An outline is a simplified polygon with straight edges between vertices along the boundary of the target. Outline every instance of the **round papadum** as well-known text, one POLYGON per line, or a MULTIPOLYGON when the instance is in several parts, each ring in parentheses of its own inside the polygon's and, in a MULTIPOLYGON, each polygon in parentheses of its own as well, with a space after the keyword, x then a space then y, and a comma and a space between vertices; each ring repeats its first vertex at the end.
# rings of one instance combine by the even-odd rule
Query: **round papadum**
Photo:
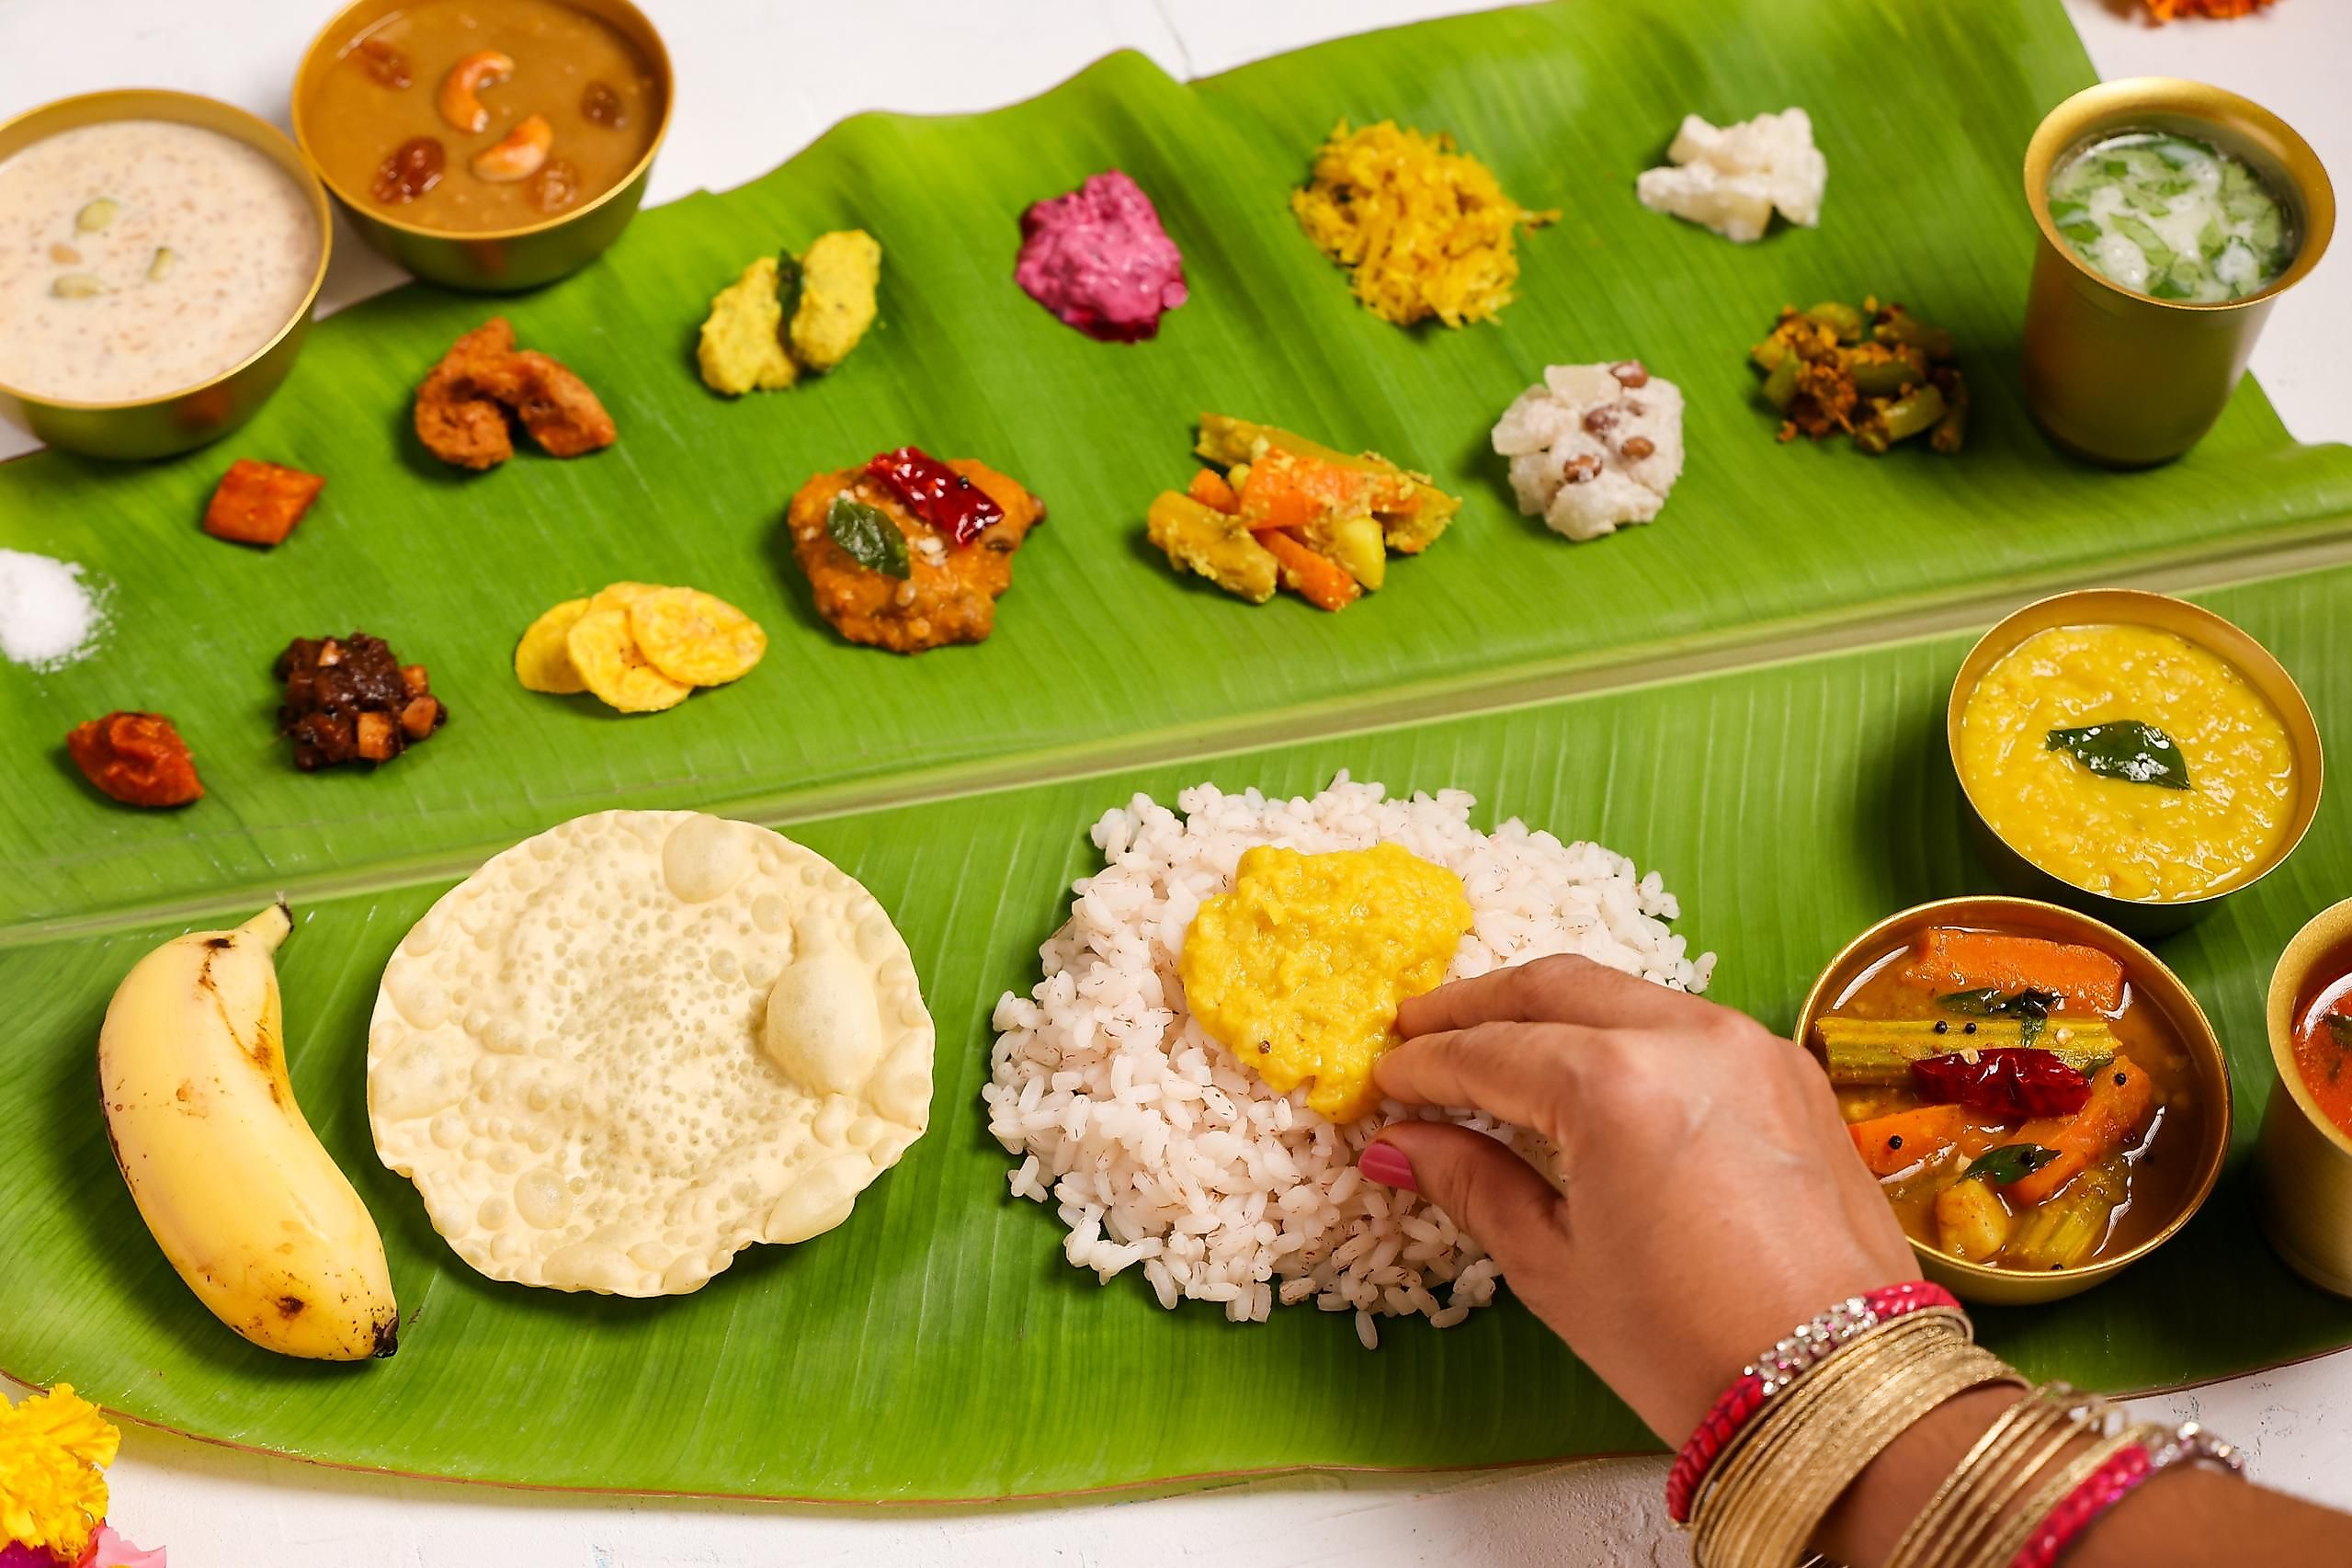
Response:
POLYGON ((753 1243, 796 1243, 844 1222, 858 1193, 896 1161, 927 1124, 935 1038, 908 949, 881 906, 851 877, 780 834, 689 812, 614 811, 577 818, 505 851, 440 899, 408 934, 386 968, 371 1023, 368 1056, 368 1109, 379 1157, 418 1187, 434 1226, 469 1265, 497 1280, 633 1297, 691 1292, 753 1243))

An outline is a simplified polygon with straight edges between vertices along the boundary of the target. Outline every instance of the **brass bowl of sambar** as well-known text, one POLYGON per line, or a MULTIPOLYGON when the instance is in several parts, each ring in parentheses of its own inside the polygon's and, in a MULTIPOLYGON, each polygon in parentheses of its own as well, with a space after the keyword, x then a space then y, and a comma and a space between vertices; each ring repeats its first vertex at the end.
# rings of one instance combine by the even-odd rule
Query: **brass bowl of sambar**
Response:
POLYGON ((2314 916, 2288 946, 2275 970, 2267 994, 2267 1028, 2275 1074, 2255 1157, 2255 1209, 2265 1234, 2284 1261, 2311 1282, 2339 1296, 2352 1297, 2352 1133, 2325 1112, 2296 1057, 2296 1034, 2304 1014, 2344 994, 2343 980, 2352 969, 2352 900, 2344 901, 2314 916))
POLYGON ((2164 1034, 2183 1060, 2166 1065, 2173 1085, 2158 1114, 2189 1121, 2189 1138, 2176 1146, 2160 1169, 2177 1185, 2153 1228, 2121 1250, 2061 1270, 2040 1271, 1962 1260, 1906 1232, 1924 1275, 1969 1302, 1990 1305, 2030 1305, 2063 1299, 2105 1282, 2154 1251, 2180 1231, 2210 1197, 2230 1146, 2233 1108, 2226 1058, 2209 1018, 2185 983, 2156 955, 2113 926, 2074 910, 2043 901, 1997 896, 1971 896, 1937 901, 1900 912, 1870 926, 1832 959, 1804 1000, 1792 1038, 1820 1060, 1816 1028, 1930 930, 1943 928, 2006 933, 2094 949, 2120 963, 2130 1008, 2153 1007, 2164 1034))
POLYGON ((60 240, 45 256, 22 258, 6 287, 39 286, 39 312, 20 314, 0 358, 0 410, 49 445, 92 457, 137 460, 168 457, 221 438, 254 416, 290 372, 306 338, 331 250, 331 210, 324 190, 285 136, 245 110, 207 97, 163 89, 119 89, 61 98, 0 123, 0 161, 12 165, 12 199, 56 202, 42 226, 60 240), (84 203, 120 215, 85 225, 84 203))
POLYGON ((458 290, 497 292, 535 288, 580 269, 614 243, 636 213, 670 120, 675 74, 658 30, 630 0, 353 0, 311 42, 291 88, 291 127, 304 156, 366 242, 415 276, 458 290))
MULTIPOLYGON (((2062 594, 2026 606, 1990 629, 1961 661, 1946 710, 1948 747, 1976 847, 2005 892, 2067 904, 2145 939, 2184 929, 2265 876, 2293 853, 2316 816, 2324 783, 2324 753, 2312 711, 2290 673, 2250 634, 2210 610, 2180 599, 2139 590, 2091 589, 2062 594), (2146 645, 2188 643, 2192 667, 2223 668, 2259 702, 2244 704, 2255 722, 2266 710, 2280 732, 2267 740, 2291 788, 2291 799, 2271 801, 2268 826, 2258 830, 2252 814, 2266 809, 2251 788, 2222 808, 2200 799, 2179 803, 2200 815, 2164 829, 2167 833, 2241 833, 2239 864, 2203 885, 2130 897, 2075 880, 2044 862, 2075 853, 2083 839, 2023 810, 1981 762, 1972 767, 1968 719, 1972 701, 2004 661, 2040 638, 2117 628, 2146 645), (2038 832, 2049 835, 2048 845, 2022 842, 2038 832), (2229 811, 2249 818, 2237 824, 2229 811)), ((2199 767, 2187 767, 2188 790, 2169 791, 2149 785, 2085 778, 2066 789, 2086 785, 2085 812, 2165 806, 2172 792, 2192 793, 2199 767), (2150 790, 2143 798, 2105 792, 2109 783, 2125 791, 2150 790)), ((2006 750, 1983 743, 2003 767, 2077 772, 2060 764, 2042 764, 2029 754, 2060 750, 2053 729, 2041 737, 2024 736, 2006 750)), ((2200 723, 2226 717, 2217 705, 2194 705, 2200 723)), ((2153 854, 2157 841, 2151 836, 2134 841, 2153 854)))

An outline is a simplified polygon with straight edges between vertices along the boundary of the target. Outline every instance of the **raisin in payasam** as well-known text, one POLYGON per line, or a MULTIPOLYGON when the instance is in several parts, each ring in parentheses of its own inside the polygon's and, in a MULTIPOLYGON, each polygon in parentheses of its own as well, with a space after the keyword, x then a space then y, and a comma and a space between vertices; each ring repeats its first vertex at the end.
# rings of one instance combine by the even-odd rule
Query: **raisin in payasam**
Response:
POLYGON ((411 744, 426 740, 448 720, 448 707, 430 692, 427 672, 422 665, 402 665, 383 640, 356 631, 347 638, 294 639, 278 659, 274 673, 285 682, 278 730, 293 741, 295 767, 306 772, 350 761, 388 762, 411 744))

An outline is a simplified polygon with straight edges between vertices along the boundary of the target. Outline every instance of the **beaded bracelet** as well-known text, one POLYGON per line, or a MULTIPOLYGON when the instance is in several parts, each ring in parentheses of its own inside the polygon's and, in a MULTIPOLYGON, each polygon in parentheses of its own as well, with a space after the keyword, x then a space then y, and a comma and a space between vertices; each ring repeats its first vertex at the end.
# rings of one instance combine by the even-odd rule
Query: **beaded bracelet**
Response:
POLYGON ((1958 1301, 1940 1286, 1920 1280, 1879 1289, 1842 1301, 1800 1326, 1743 1369, 1737 1380, 1720 1396, 1680 1451, 1665 1484, 1668 1517, 1678 1526, 1687 1526, 1699 1490, 1714 1463, 1767 1403, 1831 1354, 1879 1324, 1927 1307, 1959 1308, 1958 1301))
POLYGON ((2051 1568, 2089 1526, 2148 1480, 2173 1465, 2184 1462, 2208 1462, 2242 1476, 2244 1470, 2244 1455, 2233 1446, 2192 1422, 2182 1425, 2164 1442, 2131 1443, 2108 1458, 2059 1503, 2028 1538, 2011 1560, 2010 1568, 2051 1568))

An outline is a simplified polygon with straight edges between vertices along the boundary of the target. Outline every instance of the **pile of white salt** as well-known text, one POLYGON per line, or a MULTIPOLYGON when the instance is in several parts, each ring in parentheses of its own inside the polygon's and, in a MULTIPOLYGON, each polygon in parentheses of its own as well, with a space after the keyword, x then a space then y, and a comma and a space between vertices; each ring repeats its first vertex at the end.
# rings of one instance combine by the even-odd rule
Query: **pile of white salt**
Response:
POLYGON ((92 651, 104 619, 99 597, 85 582, 81 565, 33 553, 0 549, 0 653, 15 663, 45 672, 73 663, 92 651))

